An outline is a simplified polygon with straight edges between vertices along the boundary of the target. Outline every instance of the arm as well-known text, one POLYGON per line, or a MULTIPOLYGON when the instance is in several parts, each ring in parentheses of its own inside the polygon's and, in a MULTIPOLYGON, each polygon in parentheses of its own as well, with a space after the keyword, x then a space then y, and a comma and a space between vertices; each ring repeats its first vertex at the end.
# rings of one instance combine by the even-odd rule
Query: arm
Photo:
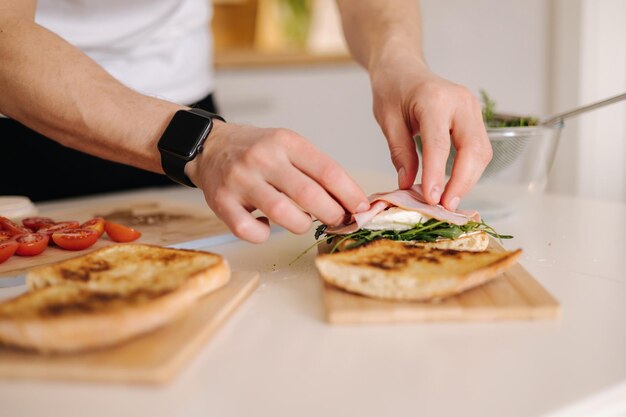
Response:
POLYGON ((423 151, 422 182, 426 197, 431 204, 441 203, 449 209, 456 209, 461 199, 477 181, 491 158, 491 147, 483 124, 479 103, 467 89, 440 78, 431 72, 425 63, 421 48, 420 17, 417 0, 337 0, 342 18, 345 34, 351 51, 357 61, 369 71, 374 97, 374 114, 387 139, 394 164, 398 172, 398 179, 400 188, 409 188, 414 181, 418 170, 418 161, 413 137, 418 133, 422 135, 423 151), (457 154, 450 181, 445 185, 445 167, 451 140, 457 150, 457 154))
MULTIPOLYGON (((36 0, 0 0, 0 112, 64 145, 107 159, 162 173, 157 143, 173 114, 184 106, 142 95, 121 84, 87 56, 59 37, 34 22, 36 0)), ((340 166, 294 132, 278 129, 264 129, 217 122, 203 153, 185 167, 190 179, 202 189, 210 206, 238 237, 255 242, 265 241, 269 235, 267 218, 256 219, 249 213, 258 208, 273 221, 294 232, 304 233, 311 227, 311 214, 328 224, 340 224, 346 209, 352 213, 369 208, 365 194, 340 166)))
POLYGON ((174 113, 183 106, 142 95, 122 85, 87 56, 59 37, 34 22, 35 0, 0 0, 0 75, 0 112, 65 145, 97 156, 156 172, 162 172, 156 145, 161 133, 174 113))

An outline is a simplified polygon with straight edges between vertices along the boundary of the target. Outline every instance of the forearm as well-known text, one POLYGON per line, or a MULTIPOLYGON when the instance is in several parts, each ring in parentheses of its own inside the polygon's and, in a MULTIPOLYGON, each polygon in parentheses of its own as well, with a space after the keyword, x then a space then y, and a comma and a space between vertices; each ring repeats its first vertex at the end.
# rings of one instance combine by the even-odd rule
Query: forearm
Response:
POLYGON ((156 143, 172 115, 182 106, 142 95, 124 86, 83 53, 56 35, 27 19, 17 16, 0 19, 0 112, 65 145, 97 156, 156 172, 162 172, 156 143))
POLYGON ((371 71, 379 65, 388 65, 391 60, 409 60, 418 65, 424 65, 421 44, 420 16, 418 0, 337 0, 346 39, 351 52, 354 57, 362 66, 371 71))

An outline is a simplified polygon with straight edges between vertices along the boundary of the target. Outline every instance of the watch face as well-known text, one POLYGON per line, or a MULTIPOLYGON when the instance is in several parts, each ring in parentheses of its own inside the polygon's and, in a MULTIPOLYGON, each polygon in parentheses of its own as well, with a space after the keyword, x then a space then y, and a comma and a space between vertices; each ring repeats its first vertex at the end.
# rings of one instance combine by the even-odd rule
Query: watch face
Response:
POLYGON ((162 136, 159 142, 159 149, 172 153, 184 159, 190 160, 196 155, 199 147, 203 142, 209 132, 211 125, 211 120, 202 116, 194 114, 184 110, 182 110, 175 113, 175 114, 162 136))

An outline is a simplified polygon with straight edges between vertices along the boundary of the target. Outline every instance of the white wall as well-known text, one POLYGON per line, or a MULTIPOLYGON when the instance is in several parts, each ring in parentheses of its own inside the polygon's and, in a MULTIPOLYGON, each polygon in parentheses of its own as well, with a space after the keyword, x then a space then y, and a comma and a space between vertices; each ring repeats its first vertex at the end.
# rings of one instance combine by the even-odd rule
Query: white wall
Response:
MULTIPOLYGON (((554 0, 555 21, 553 43, 555 52, 552 76, 554 83, 552 109, 557 111, 589 103, 626 92, 626 0, 554 0)), ((618 201, 626 201, 626 103, 621 103, 583 115, 567 123, 553 170, 551 189, 589 197, 618 201)))
MULTIPOLYGON (((576 107, 581 101, 580 92, 578 87, 581 71, 580 67, 581 55, 580 47, 581 39, 580 27, 582 16, 582 11, 580 7, 571 7, 573 2, 578 0, 558 0, 553 2, 552 18, 553 22, 551 34, 552 55, 550 71, 550 99, 549 110, 553 113, 576 107)), ((580 119, 567 120, 566 128, 563 129, 553 168, 549 180, 548 191, 570 194, 577 194, 579 180, 577 162, 579 153, 580 119)))
POLYGON ((385 140, 372 115, 369 82, 366 72, 354 64, 339 64, 334 66, 321 66, 306 68, 220 70, 217 74, 217 99, 225 115, 230 121, 266 127, 283 127, 293 129, 311 141, 347 168, 366 168, 393 173, 393 167, 389 159, 385 140))
POLYGON ((477 94, 480 88, 485 89, 496 101, 499 109, 505 112, 542 115, 548 111, 548 80, 550 21, 550 0, 421 0, 425 56, 431 68, 446 78, 467 86, 477 94))

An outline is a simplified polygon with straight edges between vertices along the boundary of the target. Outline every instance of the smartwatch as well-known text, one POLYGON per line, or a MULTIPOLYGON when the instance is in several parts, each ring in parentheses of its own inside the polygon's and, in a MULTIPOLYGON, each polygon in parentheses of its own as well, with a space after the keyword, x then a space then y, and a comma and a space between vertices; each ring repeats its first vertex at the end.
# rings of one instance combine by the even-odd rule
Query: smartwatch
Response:
POLYGON ((188 110, 180 110, 176 112, 161 137, 158 143, 158 149, 161 155, 161 165, 166 175, 175 182, 191 187, 196 187, 187 176, 184 171, 185 165, 192 160, 202 151, 203 145, 211 131, 213 127, 213 119, 225 121, 221 116, 198 108, 192 108, 188 110))

